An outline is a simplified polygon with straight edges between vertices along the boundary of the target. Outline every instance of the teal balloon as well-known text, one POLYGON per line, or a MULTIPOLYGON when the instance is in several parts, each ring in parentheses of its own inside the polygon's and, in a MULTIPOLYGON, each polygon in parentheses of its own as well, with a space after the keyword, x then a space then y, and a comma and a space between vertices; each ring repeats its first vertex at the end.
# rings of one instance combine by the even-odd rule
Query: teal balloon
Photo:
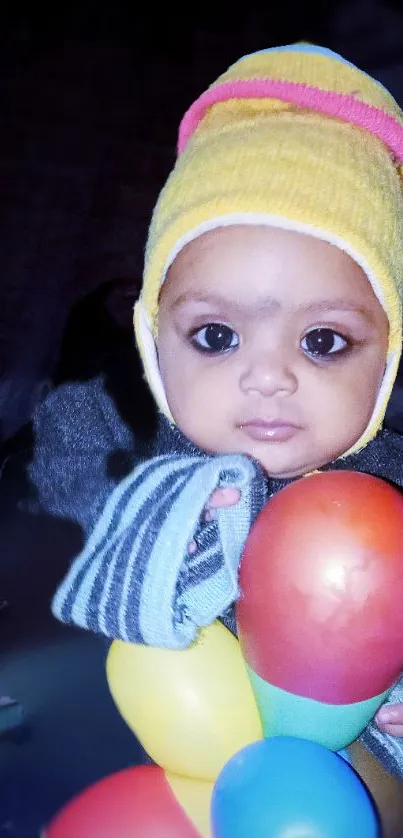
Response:
POLYGON ((214 786, 211 807, 211 825, 214 838, 380 838, 379 823, 371 800, 359 777, 344 759, 318 744, 293 737, 276 737, 254 743, 239 751, 223 768, 214 786))
POLYGON ((328 704, 294 694, 272 685, 264 680, 247 665, 247 669, 262 723, 264 737, 281 736, 293 736, 313 741, 333 751, 338 751, 353 742, 361 733, 388 697, 390 690, 364 701, 343 705, 328 704))

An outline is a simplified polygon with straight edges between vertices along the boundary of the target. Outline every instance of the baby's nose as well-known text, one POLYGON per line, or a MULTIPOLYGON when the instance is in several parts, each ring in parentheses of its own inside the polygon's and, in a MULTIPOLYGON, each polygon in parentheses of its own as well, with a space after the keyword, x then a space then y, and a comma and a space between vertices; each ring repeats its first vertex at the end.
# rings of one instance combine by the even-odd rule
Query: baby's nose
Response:
POLYGON ((257 353, 248 359, 240 375, 240 386, 242 391, 247 394, 257 393, 266 397, 280 393, 291 394, 297 389, 297 376, 291 358, 285 354, 273 348, 273 350, 257 353))

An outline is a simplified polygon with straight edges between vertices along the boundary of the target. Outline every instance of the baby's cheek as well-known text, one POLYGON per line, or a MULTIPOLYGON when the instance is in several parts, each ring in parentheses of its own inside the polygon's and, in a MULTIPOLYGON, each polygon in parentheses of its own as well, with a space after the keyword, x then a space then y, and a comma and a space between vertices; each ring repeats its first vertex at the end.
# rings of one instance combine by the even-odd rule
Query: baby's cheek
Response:
POLYGON ((190 438, 197 431, 199 424, 203 425, 203 401, 200 391, 195 384, 194 380, 189 379, 181 372, 172 380, 167 382, 166 393, 169 406, 176 423, 182 432, 190 438))
POLYGON ((177 424, 183 432, 195 445, 203 450, 216 452, 221 450, 220 437, 225 431, 223 425, 222 408, 219 401, 195 386, 190 389, 185 400, 183 399, 177 413, 177 424))

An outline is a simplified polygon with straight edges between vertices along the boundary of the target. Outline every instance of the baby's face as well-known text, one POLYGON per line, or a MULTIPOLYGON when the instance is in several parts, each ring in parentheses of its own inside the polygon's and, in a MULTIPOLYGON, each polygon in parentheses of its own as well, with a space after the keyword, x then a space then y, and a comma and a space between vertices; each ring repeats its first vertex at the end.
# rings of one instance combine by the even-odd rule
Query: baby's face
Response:
POLYGON ((388 338, 388 320, 361 268, 340 249, 310 236, 266 227, 235 226, 217 229, 198 238, 184 248, 172 264, 161 292, 158 329, 158 354, 161 374, 172 415, 183 433, 205 452, 243 452, 257 459, 269 475, 283 478, 294 477, 320 467, 346 452, 359 438, 369 423, 384 372, 388 338))

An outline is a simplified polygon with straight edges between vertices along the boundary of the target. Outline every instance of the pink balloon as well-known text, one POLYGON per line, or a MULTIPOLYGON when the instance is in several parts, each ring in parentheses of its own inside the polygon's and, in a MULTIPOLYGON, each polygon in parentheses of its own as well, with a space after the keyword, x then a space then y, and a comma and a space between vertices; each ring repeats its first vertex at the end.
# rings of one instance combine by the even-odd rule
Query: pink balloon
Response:
POLYGON ((174 795, 165 777, 163 769, 155 765, 147 765, 127 769, 111 775, 92 785, 68 803, 55 817, 43 833, 43 838, 135 838, 198 838, 199 834, 184 812, 174 795))

